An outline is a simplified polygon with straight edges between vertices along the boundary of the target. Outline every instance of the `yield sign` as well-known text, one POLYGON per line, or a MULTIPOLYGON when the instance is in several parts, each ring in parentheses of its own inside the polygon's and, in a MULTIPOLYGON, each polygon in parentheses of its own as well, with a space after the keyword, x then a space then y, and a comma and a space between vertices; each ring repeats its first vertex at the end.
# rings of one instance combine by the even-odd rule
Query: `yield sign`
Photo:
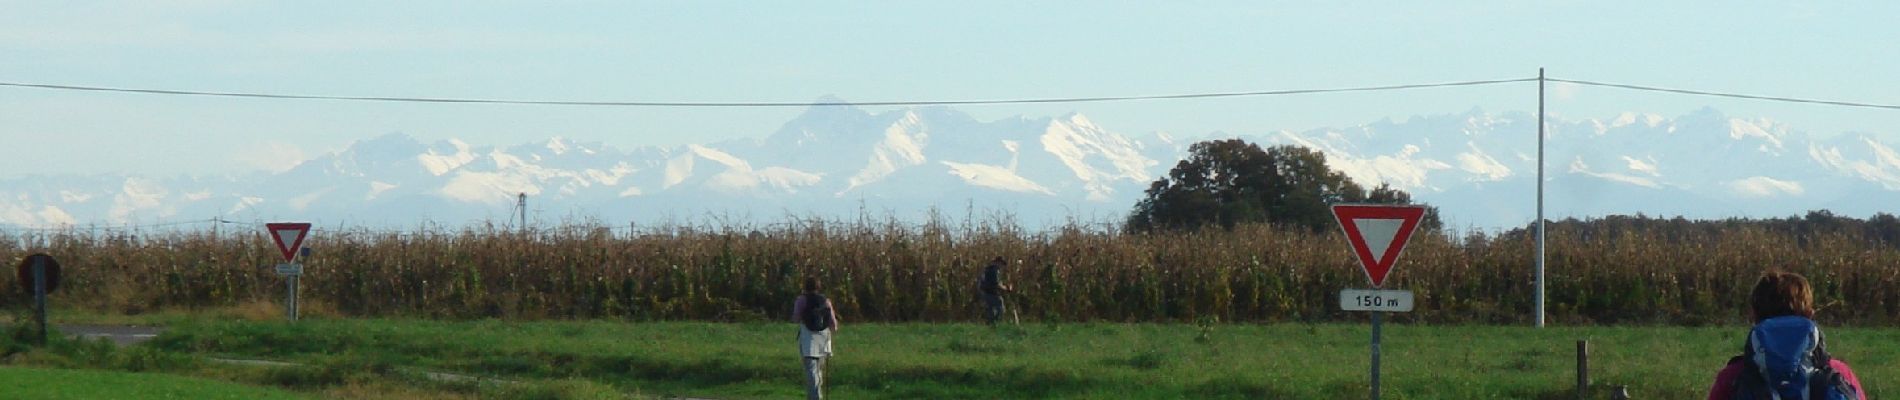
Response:
POLYGON ((281 253, 286 263, 293 261, 312 225, 308 223, 267 223, 267 230, 281 253))
POLYGON ((1425 208, 1418 206, 1388 205, 1334 205, 1332 209, 1356 256, 1360 261, 1373 288, 1380 288, 1398 258, 1409 238, 1421 221, 1425 208))

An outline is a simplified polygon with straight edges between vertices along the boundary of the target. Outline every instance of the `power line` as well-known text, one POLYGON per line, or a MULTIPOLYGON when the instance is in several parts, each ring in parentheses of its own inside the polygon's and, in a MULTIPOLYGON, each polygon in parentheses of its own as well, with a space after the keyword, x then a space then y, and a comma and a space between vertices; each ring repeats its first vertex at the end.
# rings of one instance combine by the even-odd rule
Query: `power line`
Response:
MULTIPOLYGON (((247 98, 468 104, 647 107, 718 107, 729 108, 754 107, 886 106, 966 105, 1068 103, 1194 99, 1398 90, 1443 87, 1474 86, 1537 81, 1537 77, 1431 83, 1357 87, 1197 93, 1158 95, 997 99, 848 102, 692 102, 670 101, 592 101, 409 97, 344 96, 131 88, 12 82, 0 82, 0 86, 56 90, 247 98)), ((1812 104, 1900 110, 1900 105, 1748 94, 1557 78, 1547 78, 1548 81, 1634 90, 1706 96, 1812 104)))
POLYGON ((1637 90, 1720 97, 1775 101, 1812 104, 1873 108, 1900 110, 1900 105, 1894 105, 1828 100, 1730 93, 1696 90, 1671 88, 1578 80, 1548 78, 1548 81, 1637 90))
POLYGON ((110 225, 101 226, 97 225, 86 226, 70 225, 58 227, 5 226, 0 226, 0 231, 45 232, 73 232, 124 231, 139 230, 153 228, 217 223, 222 221, 217 219, 161 222, 146 224, 130 224, 114 226, 110 225))
POLYGON ((1190 93, 1186 94, 1083 97, 999 99, 853 102, 712 102, 524 100, 461 98, 341 96, 153 89, 7 82, 0 82, 0 86, 59 90, 174 95, 282 99, 478 104, 645 107, 806 107, 829 106, 906 106, 1106 102, 1121 101, 1191 99, 1329 93, 1396 90, 1441 87, 1472 86, 1536 81, 1537 78, 1506 79, 1338 88, 1302 89, 1232 92, 1190 93))

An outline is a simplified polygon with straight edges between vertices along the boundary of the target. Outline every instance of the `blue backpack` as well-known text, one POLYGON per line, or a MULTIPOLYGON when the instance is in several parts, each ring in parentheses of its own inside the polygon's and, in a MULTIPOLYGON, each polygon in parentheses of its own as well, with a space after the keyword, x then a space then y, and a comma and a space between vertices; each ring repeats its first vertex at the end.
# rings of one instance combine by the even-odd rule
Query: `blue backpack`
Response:
POLYGON ((1731 359, 1731 363, 1743 363, 1743 371, 1736 381, 1735 399, 1756 400, 1860 400, 1856 388, 1851 387, 1840 373, 1831 367, 1831 358, 1823 348, 1823 340, 1817 325, 1810 319, 1798 316, 1784 316, 1766 319, 1751 330, 1742 355, 1731 359))

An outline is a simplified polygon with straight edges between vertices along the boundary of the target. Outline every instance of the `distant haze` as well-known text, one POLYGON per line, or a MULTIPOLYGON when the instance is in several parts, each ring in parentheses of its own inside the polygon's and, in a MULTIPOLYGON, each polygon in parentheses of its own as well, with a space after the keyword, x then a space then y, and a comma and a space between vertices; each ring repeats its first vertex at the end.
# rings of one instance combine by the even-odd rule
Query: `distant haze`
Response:
MULTIPOLYGON (((915 221, 933 209, 951 219, 1007 213, 1031 228, 1066 222, 1118 222, 1152 181, 1166 174, 1193 141, 1230 136, 1127 135, 1080 114, 980 120, 953 108, 933 107, 872 112, 850 107, 819 107, 804 111, 767 136, 679 146, 623 148, 559 137, 523 144, 501 145, 450 140, 424 141, 398 133, 360 140, 340 151, 314 155, 283 171, 234 175, 164 176, 137 174, 38 175, 0 180, 0 223, 35 227, 223 219, 242 222, 302 220, 328 224, 400 229, 430 223, 453 226, 482 221, 510 223, 517 193, 527 193, 532 223, 595 222, 616 226, 664 221, 771 223, 790 217, 854 218, 863 213, 915 221)), ((1603 119, 1553 119, 1548 157, 1549 214, 1554 218, 1643 213, 1697 218, 1789 216, 1820 208, 1863 217, 1900 203, 1900 159, 1893 140, 1858 134, 1815 138, 1787 124, 1704 109, 1681 115, 1626 113, 1603 119)), ((1331 164, 1367 187, 1386 182, 1440 208, 1449 228, 1491 230, 1526 225, 1534 215, 1535 127, 1531 114, 1475 111, 1410 117, 1339 128, 1237 134, 1262 145, 1295 144, 1323 150, 1331 164)))

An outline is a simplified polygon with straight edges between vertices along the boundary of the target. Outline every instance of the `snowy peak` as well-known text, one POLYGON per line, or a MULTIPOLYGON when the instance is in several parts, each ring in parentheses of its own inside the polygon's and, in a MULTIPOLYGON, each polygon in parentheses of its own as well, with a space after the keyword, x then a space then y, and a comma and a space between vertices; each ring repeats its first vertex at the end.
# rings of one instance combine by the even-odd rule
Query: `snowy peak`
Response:
POLYGON ((683 153, 667 161, 664 168, 665 179, 662 183, 662 188, 668 188, 685 183, 689 180, 703 181, 722 174, 749 174, 752 168, 748 163, 729 154, 713 149, 697 145, 688 145, 683 153))
MULTIPOLYGON (((845 105, 834 106, 813 106, 782 126, 779 130, 766 138, 767 142, 777 146, 815 145, 825 143, 849 142, 854 134, 862 134, 868 125, 876 125, 878 118, 855 106, 845 105)), ((818 98, 815 102, 821 104, 849 104, 841 99, 828 95, 818 98)))
POLYGON ((422 154, 416 156, 418 162, 434 176, 440 176, 475 160, 477 156, 471 151, 468 144, 459 140, 452 139, 445 142, 446 146, 433 146, 422 154))
MULTIPOLYGON (((1785 216, 1825 207, 1844 213, 1864 215, 1892 209, 1878 202, 1900 188, 1900 157, 1894 157, 1892 141, 1852 134, 1820 142, 1786 124, 1764 119, 1735 118, 1707 108, 1674 118, 1629 112, 1607 119, 1551 120, 1547 151, 1550 205, 1555 215, 1583 216, 1639 213, 1715 218, 1739 216, 1785 216)), ((1451 115, 1412 117, 1403 122, 1384 121, 1357 127, 1278 132, 1267 136, 1264 144, 1297 144, 1325 151, 1331 164, 1363 184, 1388 183, 1411 192, 1420 200, 1442 205, 1448 218, 1481 226, 1509 225, 1528 218, 1526 195, 1488 193, 1504 187, 1518 194, 1534 189, 1536 165, 1535 123, 1527 114, 1507 113, 1495 115, 1451 115)))
POLYGON ((570 150, 570 146, 564 138, 558 137, 551 138, 542 146, 555 155, 564 154, 570 150))
POLYGON ((870 158, 865 166, 848 180, 846 191, 877 181, 895 172, 899 169, 923 164, 927 159, 923 151, 929 141, 929 126, 924 123, 919 115, 913 111, 905 111, 899 119, 884 129, 884 138, 872 144, 870 158))
POLYGON ((943 165, 949 168, 948 173, 956 177, 966 184, 978 187, 1010 192, 1050 195, 1056 195, 1051 190, 1035 182, 1018 175, 1014 169, 1009 167, 978 164, 971 164, 943 161, 943 165))
MULTIPOLYGON (((1184 157, 1188 146, 1206 137, 1240 137, 1264 145, 1295 144, 1323 151, 1330 165, 1368 187, 1384 183, 1411 192, 1416 199, 1437 205, 1451 226, 1514 227, 1530 219, 1537 166, 1535 117, 1524 112, 1487 113, 1480 110, 1377 121, 1357 126, 1188 137, 1158 132, 1131 139, 1079 114, 1033 118, 1017 116, 984 121, 945 107, 902 108, 873 113, 851 106, 812 107, 767 137, 710 144, 623 149, 564 137, 500 146, 449 139, 425 143, 402 133, 370 137, 281 173, 225 178, 151 178, 138 176, 28 177, 0 181, 0 225, 118 223, 187 218, 347 220, 400 228, 428 220, 444 223, 505 219, 521 194, 528 194, 533 212, 580 218, 633 219, 689 216, 741 211, 764 217, 786 213, 847 214, 863 209, 960 209, 971 206, 1008 210, 1031 224, 1074 216, 1123 216, 1148 185, 1184 157)), ((1781 216, 1824 207, 1849 215, 1888 211, 1900 193, 1900 141, 1868 134, 1840 135, 1818 140, 1782 122, 1728 116, 1710 108, 1677 117, 1627 112, 1606 119, 1551 120, 1547 170, 1551 214, 1561 216, 1642 213, 1698 217, 1781 216)))
POLYGON ((665 190, 688 187, 726 195, 767 196, 796 193, 800 188, 814 185, 821 179, 820 175, 783 167, 754 168, 749 162, 717 149, 696 145, 688 145, 683 153, 666 161, 663 171, 665 177, 658 189, 665 190))
POLYGON ((1055 158, 1081 181, 1087 198, 1092 201, 1108 201, 1115 196, 1118 182, 1140 184, 1151 179, 1148 170, 1159 163, 1142 155, 1139 147, 1123 136, 1111 133, 1099 127, 1080 114, 1072 114, 1066 117, 1052 120, 1039 139, 1042 149, 1055 158))
POLYGON ((1631 112, 1624 112, 1610 122, 1608 128, 1617 128, 1639 124, 1645 127, 1653 128, 1666 121, 1666 118, 1657 114, 1642 114, 1631 112))
POLYGON ((1900 152, 1893 146, 1866 134, 1844 135, 1826 143, 1814 143, 1809 145, 1807 156, 1837 176, 1852 178, 1876 184, 1888 190, 1900 191, 1900 152))

